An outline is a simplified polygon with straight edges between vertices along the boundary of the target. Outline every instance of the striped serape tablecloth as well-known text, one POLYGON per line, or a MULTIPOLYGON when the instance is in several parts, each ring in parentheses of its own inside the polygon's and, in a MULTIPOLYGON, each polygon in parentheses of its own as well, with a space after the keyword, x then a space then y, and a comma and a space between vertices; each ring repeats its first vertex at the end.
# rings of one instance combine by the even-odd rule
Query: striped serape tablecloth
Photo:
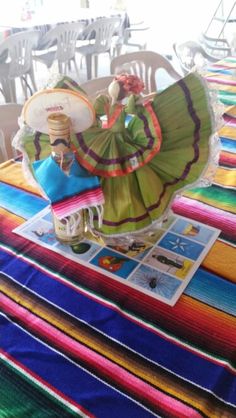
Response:
MULTIPOLYGON (((21 163, 8 161, 0 166, 0 358, 0 418, 34 418, 99 417, 103 418, 194 417, 217 417, 232 418, 236 416, 236 251, 233 245, 236 236, 235 156, 236 120, 233 107, 228 108, 225 117, 226 124, 220 131, 222 149, 219 168, 212 186, 208 188, 191 190, 175 200, 173 208, 177 213, 220 228, 222 232, 183 294, 173 308, 123 284, 38 245, 12 232, 14 228, 22 224, 46 206, 47 202, 23 179, 21 163)), ((217 72, 221 67, 216 68, 214 84, 219 86, 220 96, 228 95, 232 83, 224 84, 223 80, 228 80, 231 64, 236 66, 236 61, 227 61, 223 70, 227 69, 227 74, 217 72)))

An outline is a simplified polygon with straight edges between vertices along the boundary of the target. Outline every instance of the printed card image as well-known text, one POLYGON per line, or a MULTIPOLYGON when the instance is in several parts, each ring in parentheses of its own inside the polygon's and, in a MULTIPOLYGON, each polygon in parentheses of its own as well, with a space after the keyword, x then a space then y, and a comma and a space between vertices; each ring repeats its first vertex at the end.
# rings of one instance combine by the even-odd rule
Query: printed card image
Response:
POLYGON ((172 215, 169 215, 166 219, 165 218, 161 224, 161 228, 166 230, 170 228, 169 227, 173 224, 176 219, 176 216, 172 215))
POLYGON ((143 258, 148 252, 152 245, 151 243, 145 242, 138 239, 131 239, 118 237, 116 238, 112 238, 106 239, 106 243, 107 247, 113 250, 117 251, 130 257, 139 260, 143 259, 143 258))
POLYGON ((73 255, 74 256, 80 260, 88 261, 89 260, 99 251, 101 247, 91 241, 87 240, 84 240, 76 244, 70 245, 65 245, 58 243, 56 247, 61 252, 73 255))
POLYGON ((174 252, 180 255, 184 256, 193 260, 197 260, 200 255, 204 249, 204 246, 203 246, 198 243, 185 238, 181 236, 176 235, 172 233, 168 232, 161 240, 157 245, 161 247, 174 252))
POLYGON ((164 235, 165 231, 162 229, 153 229, 152 231, 144 232, 137 235, 138 238, 143 240, 144 241, 151 243, 151 245, 153 245, 164 235))
POLYGON ((132 275, 129 279, 129 283, 130 282, 144 289, 163 297, 167 299, 172 299, 180 285, 181 281, 164 273, 144 265, 141 265, 132 275))
POLYGON ((53 226, 49 223, 44 221, 43 219, 39 219, 33 224, 29 225, 23 230, 24 234, 25 234, 35 242, 39 241, 48 245, 50 245, 54 246, 58 241, 56 240, 53 226))
POLYGON ((51 223, 52 224, 53 224, 53 220, 51 210, 50 210, 43 216, 42 220, 43 219, 51 223))
POLYGON ((122 278, 126 279, 138 264, 135 260, 130 259, 121 254, 117 253, 106 248, 103 248, 90 262, 90 263, 118 276, 122 278))
POLYGON ((215 234, 215 231, 208 228, 201 224, 201 225, 190 220, 180 219, 178 219, 176 223, 171 227, 171 231, 175 232, 189 238, 191 238, 203 244, 207 244, 215 234))
POLYGON ((148 255, 145 259, 144 262, 149 265, 159 269, 160 270, 171 274, 175 276, 180 279, 184 279, 187 275, 193 266, 193 262, 179 255, 171 253, 159 247, 155 247, 148 255))
POLYGON ((88 230, 88 231, 85 232, 85 237, 86 239, 91 241, 95 243, 100 245, 101 246, 105 246, 106 244, 104 238, 105 237, 100 236, 97 234, 88 230))

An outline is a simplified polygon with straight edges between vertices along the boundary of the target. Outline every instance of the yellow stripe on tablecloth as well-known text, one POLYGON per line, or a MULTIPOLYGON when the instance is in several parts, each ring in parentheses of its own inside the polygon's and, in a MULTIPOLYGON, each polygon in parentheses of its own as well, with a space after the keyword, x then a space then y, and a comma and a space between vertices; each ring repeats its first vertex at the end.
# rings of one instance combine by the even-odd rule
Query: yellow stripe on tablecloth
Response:
POLYGON ((25 223, 25 218, 22 218, 22 217, 11 212, 4 208, 0 207, 0 215, 3 215, 3 219, 7 219, 8 224, 12 225, 12 229, 16 228, 18 226, 23 223, 25 223))
POLYGON ((235 213, 236 213, 236 207, 233 206, 229 203, 225 203, 222 201, 218 201, 210 196, 208 197, 201 194, 196 191, 192 191, 195 189, 191 189, 183 192, 183 196, 190 197, 188 198, 193 199, 199 202, 204 203, 210 206, 214 206, 215 208, 228 212, 230 209, 230 212, 235 213))
POLYGON ((236 174, 235 170, 223 168, 219 167, 216 171, 214 178, 213 183, 226 187, 236 187, 236 174))
POLYGON ((202 266, 215 273, 216 275, 221 276, 234 283, 236 282, 235 268, 232 266, 236 266, 236 249, 232 246, 228 244, 221 241, 217 240, 212 247, 202 262, 202 266))
POLYGON ((236 117, 236 106, 234 105, 232 106, 228 106, 225 111, 225 113, 226 113, 231 116, 234 117, 236 117))
POLYGON ((229 91, 232 92, 232 93, 236 91, 236 85, 232 85, 236 82, 236 77, 230 74, 225 74, 217 73, 210 71, 205 74, 205 76, 210 87, 212 89, 229 91))
POLYGON ((218 73, 211 71, 209 71, 204 75, 207 79, 214 78, 218 80, 222 80, 224 82, 229 81, 227 82, 232 82, 236 81, 236 77, 231 74, 223 74, 218 72, 218 73))
POLYGON ((225 126, 221 128, 218 132, 219 136, 221 136, 232 139, 232 140, 236 140, 236 125, 235 128, 227 126, 225 126))
MULTIPOLYGON (((54 312, 47 307, 37 304, 25 292, 22 296, 10 283, 6 283, 0 279, 0 290, 6 295, 17 303, 30 311, 34 314, 45 320, 56 328, 95 351, 152 385, 184 402, 208 416, 211 416, 212 409, 219 416, 223 416, 223 408, 216 406, 214 400, 200 398, 197 393, 190 392, 183 384, 178 384, 178 379, 173 383, 173 377, 169 378, 164 370, 156 372, 148 365, 142 364, 142 360, 132 358, 132 353, 129 357, 128 351, 125 355, 114 346, 112 348, 105 340, 101 341, 96 336, 92 336, 78 324, 76 327, 71 321, 64 318, 58 313, 54 312)), ((182 296, 187 300, 190 299, 185 295, 182 296)), ((229 414, 227 418, 232 418, 229 414)))
POLYGON ((225 67, 232 68, 236 68, 236 59, 233 57, 227 57, 217 62, 217 64, 216 69, 218 65, 221 65, 225 67))
POLYGON ((13 160, 9 160, 4 163, 0 165, 0 181, 2 181, 8 184, 12 185, 21 189, 26 190, 37 195, 42 196, 41 192, 40 192, 39 188, 34 187, 29 184, 24 175, 22 167, 22 164, 18 162, 14 162, 13 160))

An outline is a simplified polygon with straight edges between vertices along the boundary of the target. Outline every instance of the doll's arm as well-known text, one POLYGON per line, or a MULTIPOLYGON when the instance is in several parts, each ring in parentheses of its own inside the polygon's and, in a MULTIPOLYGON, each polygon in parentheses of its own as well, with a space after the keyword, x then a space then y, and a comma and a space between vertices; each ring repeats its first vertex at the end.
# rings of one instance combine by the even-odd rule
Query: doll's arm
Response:
POLYGON ((95 99, 94 106, 95 112, 97 116, 102 116, 106 114, 107 114, 107 110, 110 105, 109 99, 108 96, 104 95, 100 95, 95 99))

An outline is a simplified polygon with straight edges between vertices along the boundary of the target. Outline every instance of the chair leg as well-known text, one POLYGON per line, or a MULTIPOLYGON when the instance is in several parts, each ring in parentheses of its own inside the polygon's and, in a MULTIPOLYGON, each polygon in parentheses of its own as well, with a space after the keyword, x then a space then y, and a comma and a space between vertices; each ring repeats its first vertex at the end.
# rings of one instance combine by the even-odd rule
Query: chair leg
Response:
POLYGON ((27 75, 20 77, 20 80, 22 88, 24 95, 25 100, 27 100, 27 83, 28 85, 27 80, 27 75))
POLYGON ((63 74, 63 70, 61 61, 58 61, 58 69, 60 74, 63 74))
POLYGON ((98 76, 98 55, 94 55, 94 74, 97 79, 98 76))
POLYGON ((11 80, 7 79, 1 79, 2 91, 2 93, 4 97, 6 103, 8 103, 12 101, 11 98, 11 90, 10 86, 11 80))
POLYGON ((76 73, 76 74, 79 80, 79 72, 75 57, 71 60, 73 60, 76 73))
POLYGON ((87 54, 86 56, 86 60, 87 76, 87 80, 91 80, 92 76, 92 56, 91 54, 87 54))
POLYGON ((30 73, 28 73, 33 87, 33 91, 36 92, 37 90, 37 86, 35 80, 34 72, 34 68, 32 67, 29 72, 30 73))
POLYGON ((17 103, 16 92, 15 79, 10 79, 9 82, 10 99, 10 102, 15 103, 17 103))

